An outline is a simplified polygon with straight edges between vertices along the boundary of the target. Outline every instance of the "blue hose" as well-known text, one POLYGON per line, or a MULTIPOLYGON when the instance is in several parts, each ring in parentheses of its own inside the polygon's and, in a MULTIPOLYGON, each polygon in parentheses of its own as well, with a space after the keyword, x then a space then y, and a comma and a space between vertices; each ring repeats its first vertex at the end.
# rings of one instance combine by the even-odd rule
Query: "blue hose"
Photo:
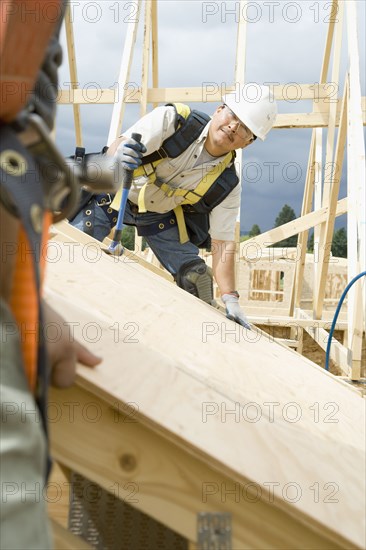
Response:
POLYGON ((327 344, 326 355, 325 366, 325 370, 329 371, 329 361, 330 351, 333 334, 336 324, 341 307, 346 296, 349 290, 357 280, 361 278, 362 276, 366 276, 366 271, 359 274, 353 278, 344 290, 342 294, 335 313, 331 327, 327 344))

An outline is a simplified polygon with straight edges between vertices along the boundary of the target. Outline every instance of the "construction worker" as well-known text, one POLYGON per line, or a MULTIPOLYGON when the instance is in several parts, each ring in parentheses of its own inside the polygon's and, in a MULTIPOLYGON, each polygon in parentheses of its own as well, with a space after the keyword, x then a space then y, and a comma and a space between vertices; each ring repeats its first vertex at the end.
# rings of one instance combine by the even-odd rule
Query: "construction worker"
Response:
MULTIPOLYGON (((276 103, 268 87, 251 84, 241 88, 240 92, 226 94, 223 98, 223 104, 217 108, 211 119, 203 113, 189 110, 186 105, 178 104, 158 107, 138 121, 113 143, 107 153, 120 156, 124 167, 135 172, 125 211, 124 223, 136 226, 139 235, 143 236, 160 262, 174 277, 179 286, 208 303, 213 303, 212 270, 229 318, 248 328, 249 323, 239 303, 239 296, 235 288, 235 224, 239 211, 241 191, 235 168, 235 150, 247 148, 257 137, 263 141, 273 125, 277 112, 276 103), (207 247, 211 239, 212 271, 199 256, 199 247, 207 247), (133 133, 142 134, 141 144, 131 137, 133 133)), ((101 240, 107 235, 116 219, 120 198, 118 193, 113 201, 110 195, 91 197, 71 222, 75 226, 101 240)))
POLYGON ((53 124, 57 91, 57 69, 61 62, 61 51, 57 36, 63 10, 63 2, 58 2, 60 17, 59 23, 35 16, 45 3, 14 0, 2 4, 0 61, 1 79, 0 149, 0 176, 1 266, 0 289, 1 375, 0 380, 1 412, 0 469, 1 476, 0 547, 6 549, 53 549, 53 541, 48 525, 47 505, 44 488, 50 466, 47 449, 47 390, 48 380, 60 388, 73 384, 76 360, 90 366, 96 365, 101 360, 71 338, 69 327, 57 313, 40 298, 45 243, 51 218, 50 205, 52 185, 44 175, 47 162, 55 162, 49 156, 51 150, 30 123, 30 116, 38 117, 42 126, 50 130, 53 124), (46 340, 43 328, 50 325, 57 328, 58 337, 51 342, 46 340), (34 146, 39 154, 33 153, 34 146))

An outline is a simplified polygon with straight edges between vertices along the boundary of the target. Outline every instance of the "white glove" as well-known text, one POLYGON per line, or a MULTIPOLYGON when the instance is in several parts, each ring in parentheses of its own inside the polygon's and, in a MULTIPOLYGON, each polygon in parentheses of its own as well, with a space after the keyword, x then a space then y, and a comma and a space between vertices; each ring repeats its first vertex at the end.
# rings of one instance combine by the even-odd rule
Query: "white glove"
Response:
POLYGON ((239 303, 239 298, 231 294, 224 294, 220 297, 224 303, 226 307, 226 314, 227 318, 236 322, 246 328, 251 330, 250 324, 243 311, 239 303))
POLYGON ((134 170, 140 166, 142 162, 142 156, 146 151, 146 147, 140 142, 138 142, 132 138, 128 138, 120 144, 117 150, 118 157, 121 162, 123 168, 130 170, 134 170))

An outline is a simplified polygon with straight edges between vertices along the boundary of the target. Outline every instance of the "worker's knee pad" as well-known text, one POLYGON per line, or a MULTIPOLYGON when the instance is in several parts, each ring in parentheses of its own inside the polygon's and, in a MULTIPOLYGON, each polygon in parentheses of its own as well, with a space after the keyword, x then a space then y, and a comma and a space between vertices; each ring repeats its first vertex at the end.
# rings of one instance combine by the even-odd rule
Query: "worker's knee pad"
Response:
POLYGON ((199 258, 181 266, 176 278, 177 285, 200 299, 210 304, 213 302, 213 285, 212 272, 211 268, 206 265, 204 261, 199 258))

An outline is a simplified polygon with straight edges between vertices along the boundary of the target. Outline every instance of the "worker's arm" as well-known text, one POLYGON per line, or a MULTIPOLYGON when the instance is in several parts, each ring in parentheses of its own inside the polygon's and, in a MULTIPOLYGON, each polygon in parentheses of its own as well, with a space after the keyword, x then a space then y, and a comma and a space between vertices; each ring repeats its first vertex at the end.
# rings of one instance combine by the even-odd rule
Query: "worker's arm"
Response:
MULTIPOLYGON (((73 383, 75 376, 75 370, 76 362, 79 362, 87 366, 92 367, 100 363, 101 359, 92 353, 84 346, 71 337, 69 326, 65 323, 63 318, 48 305, 44 302, 44 322, 46 327, 56 323, 60 330, 61 337, 59 339, 46 342, 49 356, 51 372, 51 380, 54 386, 65 387, 73 383)), ((0 204, 0 221, 1 263, 2 267, 0 271, 0 296, 8 305, 10 298, 12 289, 11 285, 13 278, 17 253, 17 248, 19 225, 19 220, 12 215, 0 204)))
POLYGON ((229 293, 235 290, 235 253, 236 247, 234 241, 225 241, 213 239, 212 242, 212 261, 213 259, 212 267, 214 276, 219 288, 221 295, 229 293))
POLYGON ((245 327, 250 329, 250 324, 239 304, 239 299, 235 292, 235 259, 236 245, 234 241, 225 241, 212 239, 212 260, 213 273, 221 294, 221 298, 225 305, 227 317, 245 327))

